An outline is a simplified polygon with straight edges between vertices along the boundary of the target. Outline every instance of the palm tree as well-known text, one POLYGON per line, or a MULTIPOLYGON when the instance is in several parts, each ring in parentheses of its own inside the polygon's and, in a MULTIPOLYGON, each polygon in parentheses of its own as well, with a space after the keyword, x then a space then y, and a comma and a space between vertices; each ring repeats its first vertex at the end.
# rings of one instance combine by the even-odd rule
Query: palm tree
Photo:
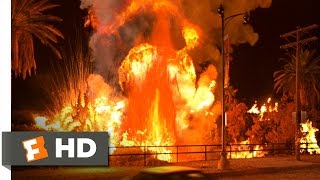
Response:
MULTIPOLYGON (((318 102, 320 102, 320 56, 317 55, 315 50, 310 51, 308 50, 301 50, 299 59, 300 61, 300 100, 301 104, 307 107, 311 107, 313 109, 316 107, 318 102)), ((277 93, 281 92, 285 95, 292 97, 294 96, 295 92, 296 65, 296 56, 291 55, 288 63, 281 70, 274 72, 274 80, 275 82, 274 87, 277 93)))
POLYGON ((47 0, 12 0, 12 69, 16 76, 21 75, 24 79, 27 74, 31 75, 32 68, 35 72, 36 68, 36 64, 34 56, 34 37, 40 40, 41 43, 47 46, 52 49, 52 50, 59 59, 61 59, 61 55, 59 51, 55 46, 58 41, 59 37, 63 38, 62 33, 52 25, 48 22, 59 22, 63 20, 53 15, 42 14, 45 11, 53 8, 59 5, 49 3, 47 0))

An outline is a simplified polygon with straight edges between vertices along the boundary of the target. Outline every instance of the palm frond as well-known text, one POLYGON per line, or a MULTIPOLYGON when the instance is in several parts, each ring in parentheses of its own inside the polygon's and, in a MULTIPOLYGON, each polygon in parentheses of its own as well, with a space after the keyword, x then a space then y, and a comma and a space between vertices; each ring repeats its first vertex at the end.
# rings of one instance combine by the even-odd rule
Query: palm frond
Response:
POLYGON ((34 44, 33 38, 39 39, 41 43, 49 47, 59 59, 62 59, 60 51, 56 48, 55 44, 58 44, 59 38, 63 39, 63 35, 60 31, 50 24, 50 22, 59 22, 63 20, 58 17, 52 15, 48 15, 44 14, 44 11, 49 10, 58 6, 58 5, 50 3, 48 0, 13 0, 12 3, 12 69, 16 77, 17 76, 22 75, 23 78, 26 78, 27 74, 31 76, 32 71, 36 72, 36 62, 34 58, 34 44))
MULTIPOLYGON (((301 50, 299 57, 300 67, 300 75, 299 79, 301 85, 300 92, 300 99, 303 104, 308 106, 312 106, 316 105, 316 103, 320 102, 320 57, 318 56, 316 51, 312 50, 311 51, 307 50, 301 50)), ((284 65, 283 69, 274 72, 274 88, 277 93, 290 94, 292 97, 295 93, 296 73, 296 63, 297 57, 291 54, 289 59, 287 65, 284 65)))

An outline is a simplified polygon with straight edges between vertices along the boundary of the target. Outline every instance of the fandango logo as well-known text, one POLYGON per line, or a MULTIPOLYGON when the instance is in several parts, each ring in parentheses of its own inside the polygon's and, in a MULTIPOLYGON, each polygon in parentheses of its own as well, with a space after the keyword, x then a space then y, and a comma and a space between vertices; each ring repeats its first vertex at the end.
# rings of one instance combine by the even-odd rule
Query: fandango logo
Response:
MULTIPOLYGON (((28 162, 43 159, 48 157, 48 153, 46 148, 44 147, 45 141, 43 137, 44 136, 40 136, 35 138, 27 140, 22 142, 23 146, 26 151, 26 158, 28 162)), ((96 152, 97 146, 96 148, 96 144, 92 139, 86 138, 76 138, 77 142, 76 150, 77 152, 77 158, 89 158, 93 156, 96 152), (84 149, 84 144, 89 145, 89 151, 85 152, 84 149)), ((62 143, 62 138, 56 138, 55 141, 55 157, 58 158, 62 158, 62 151, 67 151, 68 153, 68 158, 74 158, 75 156, 75 138, 68 138, 68 144, 64 145, 62 143)))
POLYGON ((26 156, 27 161, 29 162, 46 158, 48 157, 47 149, 44 146, 45 142, 43 136, 40 136, 35 138, 27 140, 26 140, 22 142, 24 149, 27 151, 26 156))
POLYGON ((108 145, 109 137, 107 132, 2 132, 2 141, 3 147, 2 152, 2 164, 5 165, 108 165, 108 145))

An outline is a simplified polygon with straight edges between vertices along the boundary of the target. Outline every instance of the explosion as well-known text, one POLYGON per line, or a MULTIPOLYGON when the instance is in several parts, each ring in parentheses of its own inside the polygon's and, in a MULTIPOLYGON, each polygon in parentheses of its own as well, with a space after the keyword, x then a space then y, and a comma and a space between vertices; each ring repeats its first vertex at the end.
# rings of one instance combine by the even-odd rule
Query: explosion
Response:
MULTIPOLYGON (((166 146, 184 144, 212 144, 215 138, 210 135, 212 131, 216 129, 216 119, 221 113, 220 103, 215 96, 218 74, 216 67, 220 58, 217 40, 206 41, 210 35, 206 25, 202 22, 192 21, 191 12, 188 11, 190 1, 183 3, 179 1, 159 0, 124 0, 120 1, 88 0, 82 0, 81 8, 88 8, 88 15, 83 25, 94 29, 90 44, 95 61, 95 71, 79 84, 87 90, 81 90, 81 95, 74 94, 69 98, 61 97, 62 107, 56 108, 53 115, 45 114, 35 115, 34 119, 38 127, 48 131, 109 131, 111 146, 143 146, 141 150, 148 146, 146 150, 157 153, 169 153, 173 151, 169 148, 153 146, 166 146), (211 63, 199 72, 197 68, 198 62, 207 58, 214 59, 215 63, 211 63)), ((257 35, 249 28, 244 28, 241 32, 244 36, 234 36, 234 44, 249 41, 252 45, 257 39, 257 35)), ((271 4, 258 1, 253 4, 245 4, 246 8, 253 9, 257 7, 267 7, 271 4)), ((158 154, 153 157, 170 162, 174 159, 171 154, 158 154)), ((211 8, 206 5, 206 13, 211 12, 211 8)), ((237 22, 233 25, 242 26, 242 23, 237 22)), ((219 22, 212 23, 215 29, 219 22)), ((212 4, 218 8, 218 1, 212 4)))
MULTIPOLYGON (((103 80, 102 76, 91 74, 87 80, 88 90, 85 95, 86 99, 84 105, 79 102, 76 106, 66 105, 52 117, 37 116, 35 119, 37 126, 46 130, 63 131, 108 131, 110 134, 110 142, 112 145, 131 146, 168 146, 177 144, 181 141, 183 132, 191 126, 189 117, 192 113, 196 116, 205 116, 205 112, 210 111, 210 107, 215 100, 214 96, 215 80, 217 77, 217 71, 212 65, 202 74, 196 85, 196 74, 192 59, 188 52, 196 47, 199 43, 199 33, 195 25, 187 22, 188 26, 182 27, 182 32, 185 42, 185 47, 173 53, 168 53, 166 44, 150 43, 139 43, 132 48, 122 62, 118 70, 119 82, 122 91, 126 92, 127 97, 122 97, 114 96, 114 90, 103 80)), ((121 25, 125 22, 119 16, 112 26, 107 26, 101 33, 113 33, 112 29, 121 25)), ((161 7, 168 5, 167 9, 172 9, 172 4, 168 1, 164 1, 153 5, 157 12, 161 7)), ((164 148, 149 147, 148 151, 163 153, 172 152, 168 149, 164 148)), ((170 162, 172 159, 170 154, 161 154, 156 156, 158 159, 170 162)), ((130 4, 124 16, 128 16, 135 11, 134 4, 130 4)), ((160 16, 160 21, 155 26, 161 30, 163 25, 161 19, 162 15, 156 14, 160 16)), ((196 137, 192 139, 203 143, 202 137, 196 137)), ((173 48, 170 52, 174 52, 173 48)), ((90 11, 90 18, 92 15, 90 11)))

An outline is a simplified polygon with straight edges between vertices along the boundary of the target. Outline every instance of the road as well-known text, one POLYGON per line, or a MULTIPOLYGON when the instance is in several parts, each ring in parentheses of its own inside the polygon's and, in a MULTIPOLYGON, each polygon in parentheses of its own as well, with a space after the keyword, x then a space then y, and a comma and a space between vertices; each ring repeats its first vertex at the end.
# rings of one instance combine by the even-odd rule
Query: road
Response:
POLYGON ((130 177, 138 173, 141 167, 132 167, 128 168, 122 167, 108 167, 110 168, 104 167, 60 167, 56 168, 48 167, 42 167, 40 168, 34 168, 20 169, 22 170, 17 169, 13 171, 12 176, 12 180, 33 180, 37 179, 41 180, 43 179, 47 180, 66 179, 71 180, 76 179, 74 180, 96 179, 108 179, 106 180, 113 179, 122 179, 126 177, 130 177))
MULTIPOLYGON (((230 160, 230 164, 231 170, 221 173, 217 170, 217 160, 209 161, 190 162, 175 164, 172 165, 188 166, 202 169, 204 173, 209 173, 216 176, 223 175, 223 177, 217 178, 222 180, 235 179, 269 179, 273 180, 284 179, 306 179, 310 180, 315 179, 320 179, 320 155, 312 155, 307 156, 302 156, 302 161, 296 161, 294 156, 272 157, 245 159, 234 159, 230 160), (238 176, 230 177, 231 174, 236 175, 235 171, 238 171, 238 176), (252 175, 246 174, 246 172, 252 175)), ((106 167, 101 167, 33 167, 21 168, 13 167, 12 175, 12 179, 43 179, 47 180, 54 179, 74 179, 78 180, 83 179, 123 179, 123 177, 129 177, 134 175, 146 167, 106 167)))
POLYGON ((312 168, 308 168, 290 171, 285 171, 276 173, 262 174, 249 175, 237 176, 223 177, 219 177, 218 180, 250 180, 250 179, 254 180, 258 179, 265 180, 277 180, 279 179, 284 180, 288 179, 289 180, 319 180, 320 178, 320 167, 316 167, 312 168))
MULTIPOLYGON (((39 168, 36 173, 32 170, 28 172, 20 171, 22 172, 17 171, 13 175, 12 179, 47 179, 45 180, 54 179, 74 179, 78 180, 83 179, 122 179, 126 177, 130 177, 139 171, 139 169, 132 168, 128 171, 130 169, 124 168, 104 168, 66 168, 50 169, 44 168, 39 171, 39 168)), ((246 180, 250 179, 254 180, 258 179, 265 180, 279 180, 277 179, 286 180, 286 179, 293 180, 305 180, 303 179, 312 180, 316 180, 320 179, 320 167, 316 167, 312 168, 306 168, 295 170, 289 170, 291 171, 286 170, 275 173, 246 175, 236 176, 217 177, 212 179, 225 180, 246 180)))

